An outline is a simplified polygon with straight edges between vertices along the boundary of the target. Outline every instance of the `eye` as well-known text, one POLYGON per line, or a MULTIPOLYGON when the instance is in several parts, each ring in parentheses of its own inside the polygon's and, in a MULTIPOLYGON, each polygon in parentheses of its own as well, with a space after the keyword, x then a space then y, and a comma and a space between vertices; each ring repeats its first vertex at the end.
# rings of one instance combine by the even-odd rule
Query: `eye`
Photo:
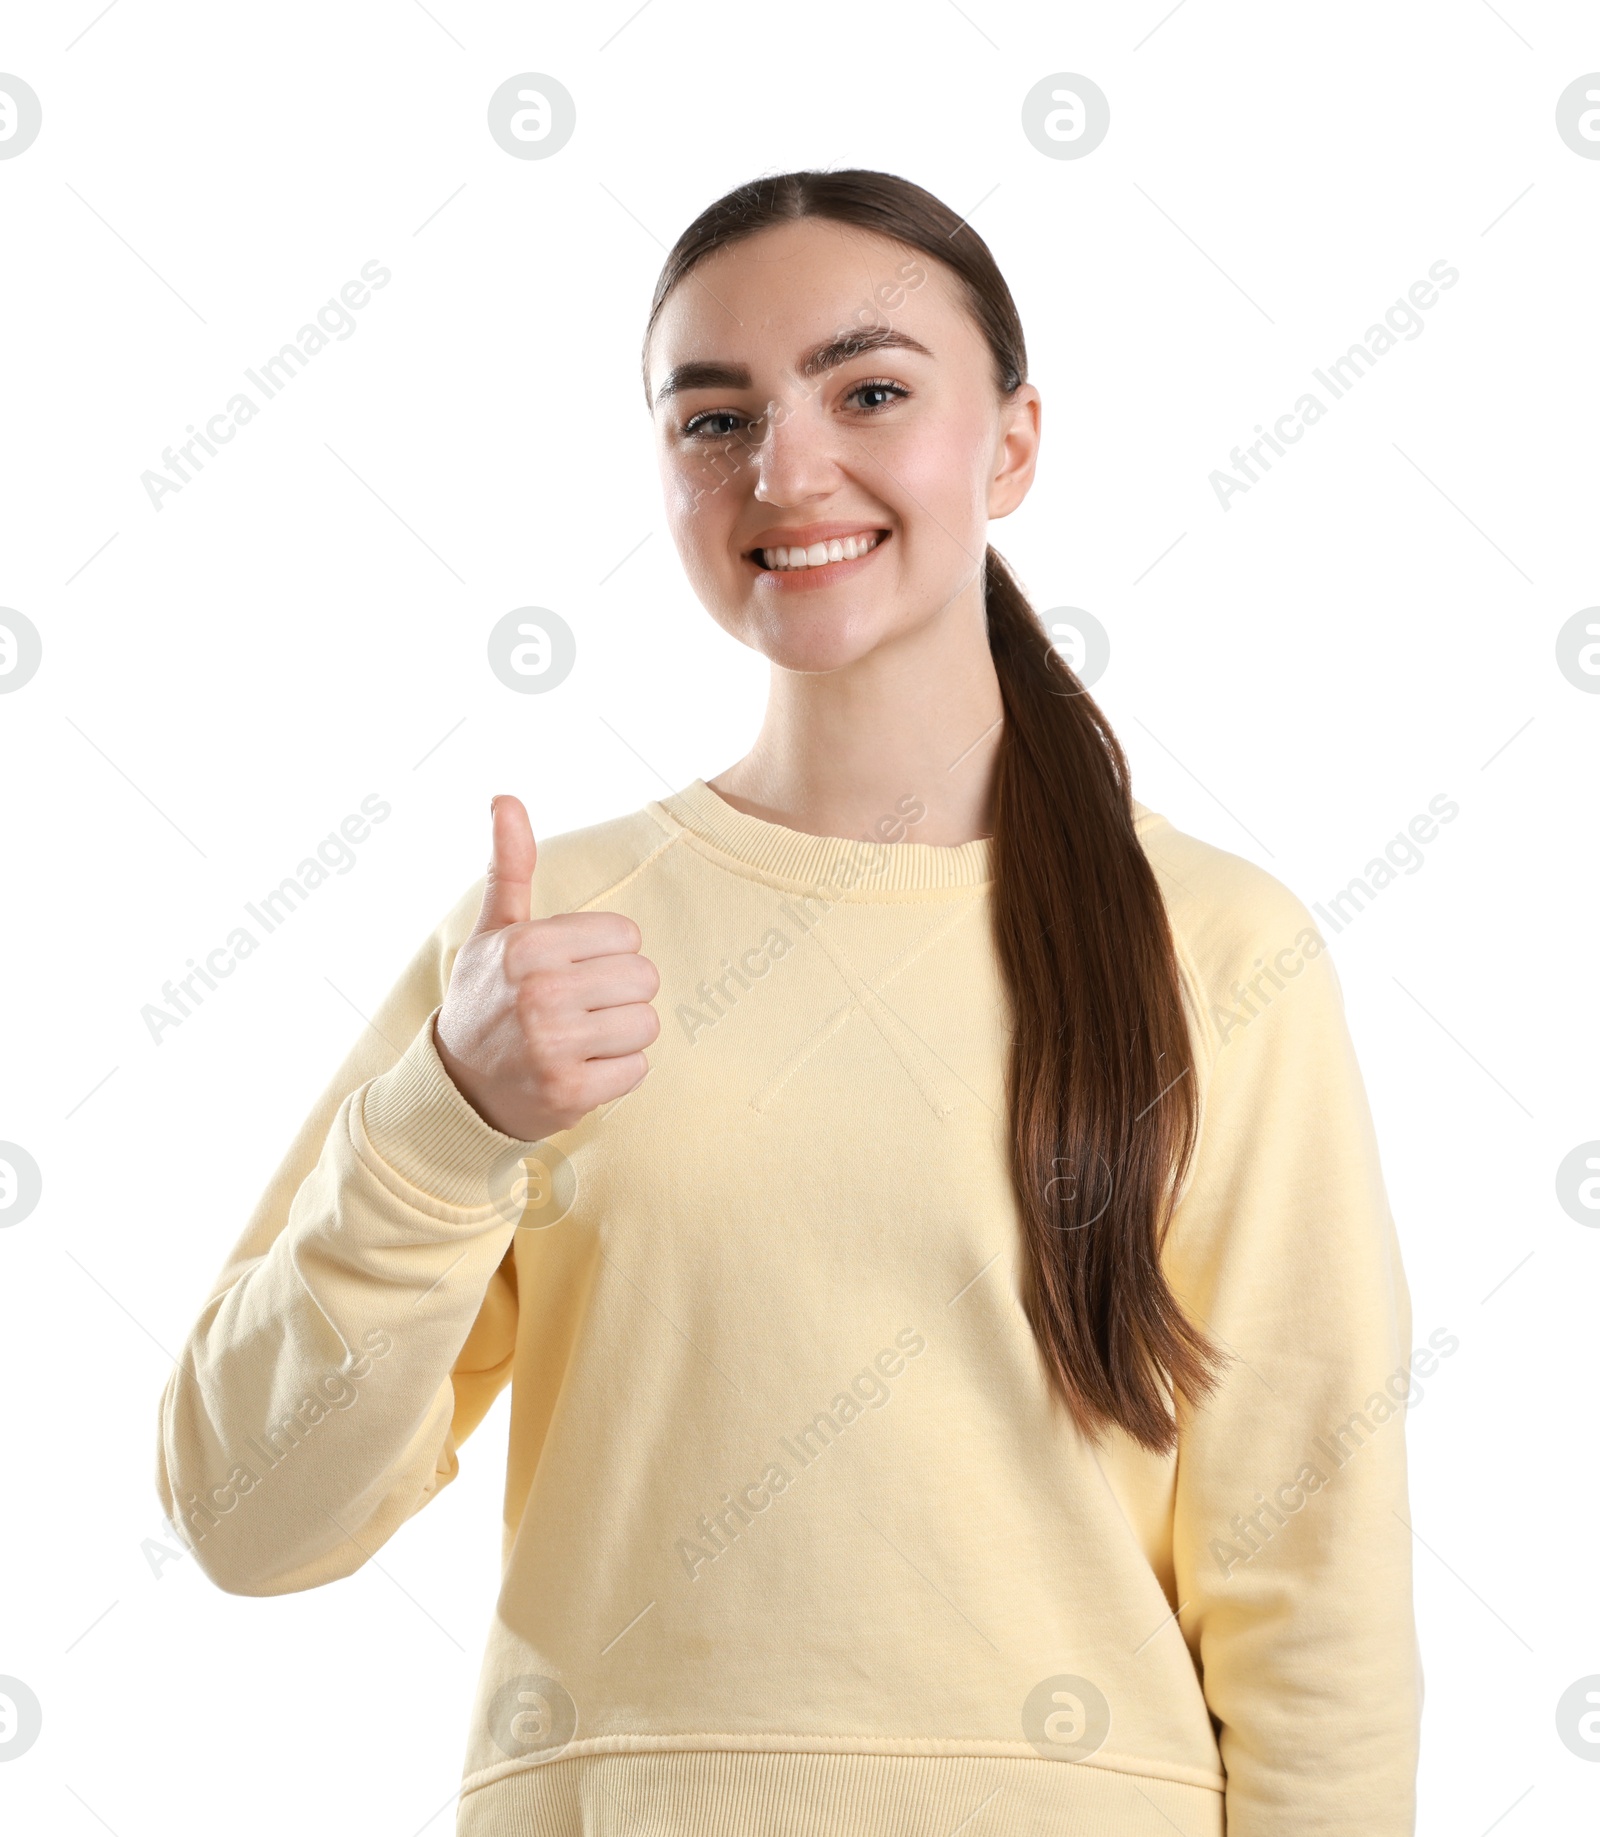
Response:
POLYGON ((683 436, 690 439, 726 439, 736 430, 731 426, 713 426, 712 423, 738 423, 743 419, 732 410, 703 411, 689 419, 680 430, 683 436))
MULTIPOLYGON (((902 386, 886 379, 869 379, 851 386, 844 397, 846 401, 858 396, 874 394, 892 399, 904 399, 909 397, 910 391, 902 386)), ((864 412, 874 413, 889 405, 889 400, 863 404, 864 412)))

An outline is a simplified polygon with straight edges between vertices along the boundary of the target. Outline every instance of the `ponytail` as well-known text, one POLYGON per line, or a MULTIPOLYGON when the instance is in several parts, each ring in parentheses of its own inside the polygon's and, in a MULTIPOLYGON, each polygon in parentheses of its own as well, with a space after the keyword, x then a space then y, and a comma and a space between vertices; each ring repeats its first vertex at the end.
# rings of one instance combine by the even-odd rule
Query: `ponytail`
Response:
POLYGON ((1125 755, 1100 709, 1056 650, 1002 557, 990 547, 984 565, 986 624, 1005 711, 995 787, 995 943, 1014 1012, 1008 1075, 1010 1168, 1024 1239, 1024 1305, 1054 1387, 1088 1432, 1113 1423, 1146 1447, 1165 1453, 1176 1442, 1169 1392, 1198 1398, 1215 1384, 1216 1352, 1180 1309, 1159 1264, 1172 1201, 1196 1143, 1197 1109, 1192 1050, 1164 901, 1134 828, 1130 775, 1125 755))

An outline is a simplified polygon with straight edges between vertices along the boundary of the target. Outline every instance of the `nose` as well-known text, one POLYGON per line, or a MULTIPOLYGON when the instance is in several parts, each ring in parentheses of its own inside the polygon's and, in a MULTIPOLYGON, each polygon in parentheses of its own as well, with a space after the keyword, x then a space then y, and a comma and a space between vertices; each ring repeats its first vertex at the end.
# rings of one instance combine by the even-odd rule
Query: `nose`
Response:
POLYGON ((785 506, 799 504, 829 495, 838 483, 838 465, 828 428, 811 403, 791 404, 769 404, 761 440, 751 453, 755 476, 754 495, 759 501, 785 506))

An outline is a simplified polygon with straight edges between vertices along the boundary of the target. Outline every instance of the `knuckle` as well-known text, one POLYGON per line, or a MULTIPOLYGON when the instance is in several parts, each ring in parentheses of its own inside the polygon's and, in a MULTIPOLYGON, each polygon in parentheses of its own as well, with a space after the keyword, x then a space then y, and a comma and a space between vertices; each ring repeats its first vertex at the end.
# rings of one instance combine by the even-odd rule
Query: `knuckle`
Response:
POLYGON ((587 915, 595 921, 594 928, 602 942, 607 944, 616 955, 637 952, 643 943, 638 924, 628 915, 612 912, 602 912, 587 915))
POLYGON ((508 927, 500 934, 503 966, 508 978, 521 980, 542 966, 544 959, 539 939, 529 927, 518 924, 508 927))
POLYGON ((537 1025, 523 1025, 525 1059, 534 1076, 547 1091, 554 1081, 566 1075, 572 1062, 572 1056, 566 1036, 553 1028, 537 1025))
POLYGON ((554 1014, 560 1007, 563 979, 559 972, 542 968, 529 968, 515 978, 516 1000, 519 1012, 526 1018, 543 1018, 554 1014))
POLYGON ((546 1107, 556 1114, 576 1120, 587 1112, 583 1101, 582 1078, 577 1067, 568 1062, 547 1072, 542 1081, 542 1095, 546 1107))

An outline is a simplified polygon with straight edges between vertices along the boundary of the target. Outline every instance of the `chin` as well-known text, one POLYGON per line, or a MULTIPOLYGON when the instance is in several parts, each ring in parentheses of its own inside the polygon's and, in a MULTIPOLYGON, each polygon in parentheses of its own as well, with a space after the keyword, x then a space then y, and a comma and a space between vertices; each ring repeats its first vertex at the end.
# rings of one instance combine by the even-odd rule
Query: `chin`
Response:
POLYGON ((850 666, 874 650, 892 633, 893 624, 878 608, 830 609, 807 606, 797 598, 797 603, 759 612, 744 606, 730 628, 733 634, 776 666, 796 673, 826 673, 850 666))

